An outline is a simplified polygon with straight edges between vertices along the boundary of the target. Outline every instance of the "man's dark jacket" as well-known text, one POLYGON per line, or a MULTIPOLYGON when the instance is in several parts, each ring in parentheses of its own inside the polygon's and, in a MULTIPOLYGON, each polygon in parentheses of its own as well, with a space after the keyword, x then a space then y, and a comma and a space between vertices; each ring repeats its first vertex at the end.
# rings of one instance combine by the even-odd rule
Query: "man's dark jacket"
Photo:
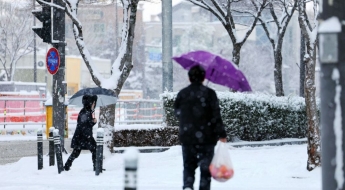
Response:
POLYGON ((205 86, 200 83, 193 83, 185 88, 181 90, 178 94, 174 104, 175 114, 179 121, 179 135, 180 141, 182 145, 197 144, 216 144, 219 138, 226 138, 226 134, 223 123, 221 118, 219 105, 217 97, 215 91, 205 86))
POLYGON ((85 150, 90 150, 96 148, 96 143, 94 137, 93 139, 92 127, 96 124, 93 120, 92 117, 92 113, 91 109, 84 107, 79 113, 77 121, 77 126, 71 142, 71 148, 75 148, 85 150))

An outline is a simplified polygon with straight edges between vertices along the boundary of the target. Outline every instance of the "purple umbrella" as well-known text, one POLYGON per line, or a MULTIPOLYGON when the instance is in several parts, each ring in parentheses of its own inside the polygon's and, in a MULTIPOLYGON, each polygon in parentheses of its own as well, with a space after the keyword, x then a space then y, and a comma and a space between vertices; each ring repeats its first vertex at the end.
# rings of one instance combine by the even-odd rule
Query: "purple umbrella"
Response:
POLYGON ((174 60, 187 70, 188 70, 194 66, 199 65, 205 69, 206 73, 206 79, 214 83, 228 87, 234 90, 242 92, 247 91, 252 91, 250 86, 246 78, 242 72, 238 68, 238 67, 229 61, 217 55, 204 51, 195 51, 184 54, 179 57, 173 57, 174 60))

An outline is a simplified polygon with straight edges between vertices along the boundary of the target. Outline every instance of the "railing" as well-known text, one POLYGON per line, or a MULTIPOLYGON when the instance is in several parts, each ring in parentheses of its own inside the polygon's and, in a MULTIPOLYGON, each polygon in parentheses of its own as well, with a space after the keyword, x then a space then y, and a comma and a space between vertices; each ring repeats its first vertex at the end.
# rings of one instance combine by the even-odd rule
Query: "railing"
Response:
POLYGON ((32 121, 33 122, 41 122, 45 121, 45 115, 44 102, 47 100, 44 98, 0 98, 0 122, 28 122, 32 121), (31 113, 28 116, 27 113, 31 113))
MULTIPOLYGON (((13 125, 22 125, 24 129, 26 125, 40 125, 45 126, 46 115, 45 111, 44 102, 47 100, 43 98, 0 98, 0 128, 13 125), (37 107, 27 107, 29 101, 29 105, 34 105, 37 107), (12 104, 12 107, 7 107, 7 106, 12 104), (18 106, 13 108, 13 105, 18 106), (22 110, 19 112, 17 111, 22 110)), ((120 124, 161 124, 163 121, 163 115, 162 102, 159 100, 119 100, 116 104, 115 123, 120 124)), ((76 123, 77 117, 79 112, 81 108, 69 106, 68 117, 68 123, 72 124, 76 123)), ((96 115, 99 116, 99 109, 96 109, 96 115)))
POLYGON ((116 110, 115 121, 129 122, 133 122, 138 121, 136 122, 149 121, 158 121, 162 122, 163 112, 162 106, 162 102, 159 100, 139 100, 135 101, 123 100, 119 100, 116 105, 116 110))

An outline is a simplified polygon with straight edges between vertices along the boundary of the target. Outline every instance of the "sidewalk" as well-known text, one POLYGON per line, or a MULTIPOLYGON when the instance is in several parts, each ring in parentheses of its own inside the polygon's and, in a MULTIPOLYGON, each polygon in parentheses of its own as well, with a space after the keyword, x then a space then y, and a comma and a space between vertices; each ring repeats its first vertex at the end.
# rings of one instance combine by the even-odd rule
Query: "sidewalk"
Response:
MULTIPOLYGON (((244 141, 234 142, 230 142, 227 144, 231 147, 239 148, 244 147, 255 147, 270 146, 274 146, 293 145, 306 144, 307 142, 307 138, 298 139, 296 138, 287 138, 285 139, 279 139, 264 141, 244 141)), ((138 150, 142 153, 162 152, 167 150, 171 147, 145 146, 143 147, 137 147, 138 150)), ((122 153, 129 147, 115 147, 114 150, 115 153, 122 153)))
POLYGON ((287 145, 306 144, 307 142, 307 138, 298 139, 296 138, 288 138, 284 139, 279 139, 264 141, 247 141, 233 142, 227 143, 230 145, 237 148, 242 147, 253 147, 272 146, 278 146, 287 145))

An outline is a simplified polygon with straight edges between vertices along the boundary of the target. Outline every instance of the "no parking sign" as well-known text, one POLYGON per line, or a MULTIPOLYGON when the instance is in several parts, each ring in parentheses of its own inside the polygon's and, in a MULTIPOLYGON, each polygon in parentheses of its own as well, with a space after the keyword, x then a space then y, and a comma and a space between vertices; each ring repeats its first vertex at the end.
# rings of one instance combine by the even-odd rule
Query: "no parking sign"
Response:
POLYGON ((46 58, 46 66, 49 73, 53 75, 56 74, 59 68, 60 64, 60 58, 58 50, 55 48, 50 48, 47 53, 46 58))

